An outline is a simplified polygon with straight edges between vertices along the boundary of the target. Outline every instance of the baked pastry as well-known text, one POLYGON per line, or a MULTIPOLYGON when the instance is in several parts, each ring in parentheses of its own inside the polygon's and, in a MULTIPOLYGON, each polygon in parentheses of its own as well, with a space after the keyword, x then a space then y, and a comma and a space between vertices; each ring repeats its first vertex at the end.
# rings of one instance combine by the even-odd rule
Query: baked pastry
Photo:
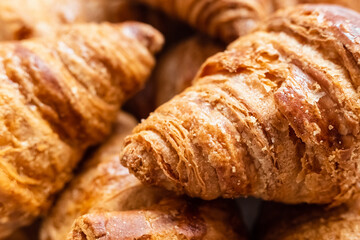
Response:
POLYGON ((233 198, 241 196, 250 196, 287 203, 297 203, 340 204, 359 192, 359 137, 359 120, 360 114, 359 96, 357 91, 360 73, 359 64, 360 13, 334 5, 301 5, 277 12, 255 32, 233 42, 226 51, 213 56, 204 63, 194 80, 194 84, 158 109, 134 129, 133 134, 127 137, 120 161, 143 182, 204 199, 212 199, 220 197, 233 198))
POLYGON ((155 62, 153 54, 161 48, 163 39, 160 33, 148 25, 132 22, 121 24, 101 24, 73 25, 59 29, 55 37, 0 43, 0 103, 1 107, 0 116, 0 200, 0 238, 6 236, 18 227, 28 224, 37 216, 45 211, 50 204, 52 195, 61 189, 70 178, 73 170, 86 148, 102 141, 108 134, 121 104, 143 86, 155 62))
POLYGON ((125 167, 121 166, 118 160, 118 153, 122 146, 123 140, 136 124, 135 119, 121 112, 118 116, 117 125, 113 135, 96 151, 78 176, 72 181, 70 185, 61 195, 48 217, 44 221, 41 232, 41 240, 64 239, 70 231, 68 239, 98 239, 106 235, 106 239, 223 239, 245 239, 243 227, 233 202, 226 201, 204 202, 197 200, 189 200, 185 198, 173 196, 173 194, 162 189, 142 185, 134 176, 130 175, 125 167))

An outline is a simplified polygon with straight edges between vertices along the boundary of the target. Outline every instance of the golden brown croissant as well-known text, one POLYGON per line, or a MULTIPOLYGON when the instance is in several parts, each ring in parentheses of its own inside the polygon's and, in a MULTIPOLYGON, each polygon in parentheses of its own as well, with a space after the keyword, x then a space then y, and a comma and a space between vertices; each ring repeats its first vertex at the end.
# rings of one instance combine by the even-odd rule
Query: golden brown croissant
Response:
POLYGON ((30 223, 33 218, 42 213, 49 206, 52 194, 58 191, 70 177, 73 168, 81 157, 86 148, 103 140, 109 132, 111 124, 115 119, 119 106, 130 96, 142 87, 154 64, 153 54, 161 47, 163 39, 159 32, 145 24, 131 22, 123 24, 101 24, 75 25, 62 28, 54 38, 47 38, 5 43, 0 44, 0 109, 0 204, 0 238, 6 236, 15 228, 30 223))
POLYGON ((203 62, 209 57, 216 53, 224 50, 222 44, 215 42, 205 36, 197 35, 184 40, 173 47, 160 57, 153 73, 153 80, 155 81, 156 89, 156 105, 158 106, 171 99, 172 97, 181 92, 186 88, 190 86, 192 81, 203 62))
POLYGON ((270 203, 266 203, 262 208, 258 223, 256 227, 257 240, 308 240, 312 239, 321 240, 327 240, 331 239, 335 240, 350 239, 360 239, 360 200, 355 201, 329 210, 325 207, 309 205, 302 205, 292 206, 270 203))
POLYGON ((272 2, 271 0, 199 0, 195 1, 191 0, 137 0, 152 7, 160 9, 167 13, 169 15, 181 19, 197 29, 211 36, 222 39, 223 41, 228 42, 234 40, 238 37, 246 34, 255 28, 258 24, 258 22, 265 18, 273 9, 272 2))
POLYGON ((192 86, 156 110, 149 118, 138 125, 126 140, 120 161, 143 182, 205 199, 221 197, 255 196, 260 198, 288 203, 340 203, 358 193, 360 176, 359 167, 359 123, 360 109, 358 87, 360 70, 358 65, 360 53, 360 15, 354 11, 333 5, 304 5, 277 12, 259 30, 232 43, 227 50, 208 59, 198 73, 192 86))
POLYGON ((152 239, 166 239, 160 238, 163 234, 172 239, 223 239, 225 235, 230 239, 246 239, 242 235, 242 226, 236 213, 236 208, 231 202, 223 201, 204 203, 200 201, 189 201, 184 198, 172 197, 170 193, 164 190, 152 187, 143 186, 135 177, 129 174, 127 169, 120 165, 118 158, 118 153, 126 134, 130 133, 136 122, 128 115, 123 113, 118 115, 118 123, 114 134, 92 157, 83 170, 72 182, 69 188, 65 190, 44 222, 41 233, 41 239, 45 240, 56 239, 64 239, 71 229, 72 223, 78 218, 68 239, 81 239, 86 235, 88 239, 95 239, 94 234, 99 237, 108 232, 107 239, 144 239, 145 235, 152 239), (89 214, 81 217, 85 213, 89 214))

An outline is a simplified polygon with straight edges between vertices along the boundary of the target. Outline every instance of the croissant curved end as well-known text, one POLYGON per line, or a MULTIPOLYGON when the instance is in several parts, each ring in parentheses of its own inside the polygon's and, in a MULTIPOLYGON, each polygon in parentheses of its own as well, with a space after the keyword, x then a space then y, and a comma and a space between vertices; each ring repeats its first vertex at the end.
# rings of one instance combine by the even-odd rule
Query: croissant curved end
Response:
POLYGON ((166 189, 175 191, 179 193, 183 193, 183 188, 174 181, 170 179, 168 175, 166 175, 164 170, 159 166, 158 161, 155 161, 156 157, 151 150, 151 146, 147 146, 143 142, 135 140, 137 139, 132 136, 127 138, 126 138, 124 147, 120 157, 122 165, 128 168, 130 172, 140 179, 143 183, 153 185, 159 185, 166 186, 166 189))

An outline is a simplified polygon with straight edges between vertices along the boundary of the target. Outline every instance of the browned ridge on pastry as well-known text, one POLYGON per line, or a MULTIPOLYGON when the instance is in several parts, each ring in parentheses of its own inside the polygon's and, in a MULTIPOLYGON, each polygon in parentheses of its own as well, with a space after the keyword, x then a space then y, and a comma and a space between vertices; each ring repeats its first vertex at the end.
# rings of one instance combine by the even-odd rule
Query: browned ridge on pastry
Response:
POLYGON ((265 203, 262 208, 256 228, 256 240, 307 240, 311 239, 324 240, 335 239, 333 240, 352 239, 360 239, 360 234, 359 230, 360 226, 360 202, 359 199, 332 209, 319 206, 307 205, 301 205, 293 206, 271 203, 265 203))
POLYGON ((235 41, 227 50, 208 59, 198 73, 192 86, 156 110, 149 118, 138 125, 126 140, 120 161, 143 182, 204 199, 223 197, 232 198, 242 196, 251 196, 288 203, 341 203, 359 191, 359 124, 360 108, 358 91, 360 71, 358 64, 360 60, 360 15, 354 11, 333 5, 304 5, 277 12, 257 31, 235 41))
POLYGON ((154 64, 153 53, 160 49, 163 41, 162 36, 153 28, 145 24, 130 22, 123 24, 103 24, 75 25, 62 28, 58 31, 56 37, 5 43, 0 44, 0 186, 0 238, 5 236, 18 227, 29 223, 49 206, 52 194, 60 190, 69 179, 72 171, 86 148, 103 140, 108 134, 119 107, 125 100, 142 87, 154 64))
POLYGON ((105 236, 109 239, 202 239, 210 240, 223 239, 245 239, 244 228, 234 205, 233 201, 215 201, 211 202, 195 201, 180 197, 176 197, 171 193, 159 188, 144 186, 119 163, 118 153, 122 146, 125 136, 131 132, 132 128, 136 125, 136 121, 128 115, 121 113, 118 117, 117 125, 113 135, 95 152, 79 175, 72 181, 70 185, 60 196, 54 207, 44 221, 41 231, 41 240, 50 240, 65 239, 69 232, 69 239, 100 239, 105 236))
POLYGON ((272 0, 186 0, 137 0, 155 8, 161 9, 169 15, 180 19, 201 31, 213 37, 219 38, 226 42, 230 42, 238 37, 246 34, 255 28, 261 20, 265 18, 272 10, 272 0))

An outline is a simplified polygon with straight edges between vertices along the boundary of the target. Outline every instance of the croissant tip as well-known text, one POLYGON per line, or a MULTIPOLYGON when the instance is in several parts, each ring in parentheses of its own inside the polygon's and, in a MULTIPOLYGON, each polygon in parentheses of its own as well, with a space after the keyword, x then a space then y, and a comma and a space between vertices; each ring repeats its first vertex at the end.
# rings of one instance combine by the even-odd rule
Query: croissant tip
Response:
POLYGON ((127 36, 131 38, 136 39, 141 42, 144 46, 146 46, 149 51, 154 54, 160 51, 165 41, 163 35, 156 29, 148 24, 130 21, 126 23, 125 27, 127 36))
POLYGON ((137 142, 130 140, 128 141, 127 141, 125 146, 122 152, 121 151, 120 160, 122 165, 128 168, 130 172, 134 174, 138 177, 143 181, 149 181, 150 178, 146 177, 147 174, 148 176, 148 166, 151 161, 152 161, 151 158, 143 145, 137 142))
POLYGON ((120 159, 121 163, 124 167, 128 168, 130 173, 134 174, 142 183, 157 186, 161 186, 169 190, 172 190, 178 192, 182 191, 176 183, 170 179, 161 167, 150 147, 146 145, 146 142, 142 141, 136 137, 140 137, 136 134, 128 137, 125 141, 125 145, 120 155, 120 159))

